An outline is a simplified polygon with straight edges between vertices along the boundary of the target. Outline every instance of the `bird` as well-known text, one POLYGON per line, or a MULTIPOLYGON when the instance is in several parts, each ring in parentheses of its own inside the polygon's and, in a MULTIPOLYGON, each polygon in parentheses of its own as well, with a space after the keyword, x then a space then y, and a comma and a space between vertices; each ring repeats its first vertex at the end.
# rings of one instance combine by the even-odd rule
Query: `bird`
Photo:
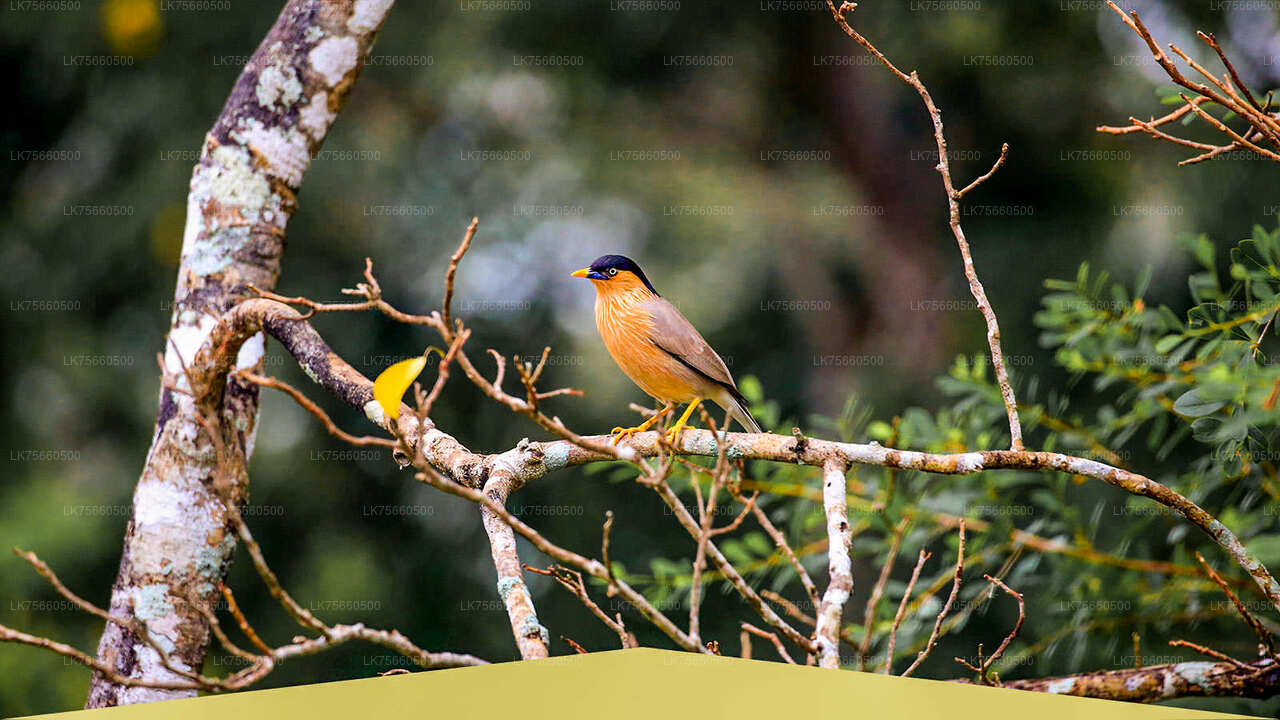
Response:
POLYGON ((692 414, 703 401, 710 400, 725 410, 734 419, 748 432, 761 432, 723 360, 676 307, 660 295, 635 261, 625 256, 610 254, 597 258, 589 266, 573 272, 571 276, 592 281, 596 291, 594 310, 596 325, 608 351, 621 370, 645 392, 663 404, 663 408, 638 426, 612 428, 610 442, 614 445, 636 433, 645 431, 680 404, 688 403, 688 407, 665 436, 669 442, 675 442, 692 414))

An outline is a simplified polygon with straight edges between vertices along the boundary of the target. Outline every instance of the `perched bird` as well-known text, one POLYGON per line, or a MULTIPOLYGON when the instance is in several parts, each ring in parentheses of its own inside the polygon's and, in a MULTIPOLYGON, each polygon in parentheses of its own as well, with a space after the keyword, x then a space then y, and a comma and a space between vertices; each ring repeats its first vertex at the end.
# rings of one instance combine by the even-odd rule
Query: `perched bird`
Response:
POLYGON ((761 433, 724 362, 676 307, 660 296, 638 265, 632 260, 622 255, 605 255, 598 258, 588 267, 573 272, 572 276, 592 280, 596 290, 595 315, 597 327, 611 356, 626 375, 644 391, 665 405, 660 411, 636 427, 614 427, 612 443, 647 429, 673 409, 676 404, 690 404, 667 434, 668 440, 674 442, 701 401, 711 400, 724 409, 748 431, 761 433))

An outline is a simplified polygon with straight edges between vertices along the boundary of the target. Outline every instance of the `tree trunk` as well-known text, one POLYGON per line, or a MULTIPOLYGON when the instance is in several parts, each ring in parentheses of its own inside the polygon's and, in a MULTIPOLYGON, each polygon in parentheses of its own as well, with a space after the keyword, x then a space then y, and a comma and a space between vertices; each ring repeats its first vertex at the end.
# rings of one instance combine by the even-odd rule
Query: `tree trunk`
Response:
MULTIPOLYGON (((196 353, 219 315, 253 294, 248 285, 273 289, 279 273, 287 223, 293 212, 302 177, 357 77, 392 0, 290 0, 242 72, 206 141, 192 176, 173 314, 164 354, 165 373, 153 441, 136 489, 110 608, 113 617, 136 618, 171 657, 172 670, 146 641, 117 624, 106 624, 97 655, 129 678, 150 682, 180 679, 173 671, 200 670, 210 633, 200 609, 214 609, 235 543, 214 478, 218 469, 215 447, 222 446, 231 460, 220 469, 231 498, 243 504, 247 491, 246 465, 253 448, 258 402, 256 386, 230 381, 217 397, 193 398, 188 377, 199 377, 204 368, 194 367, 196 353)), ((90 708, 194 696, 194 691, 161 690, 116 684, 95 672, 86 705, 90 708)), ((242 346, 236 366, 255 367, 261 363, 265 342, 260 334, 242 346)))

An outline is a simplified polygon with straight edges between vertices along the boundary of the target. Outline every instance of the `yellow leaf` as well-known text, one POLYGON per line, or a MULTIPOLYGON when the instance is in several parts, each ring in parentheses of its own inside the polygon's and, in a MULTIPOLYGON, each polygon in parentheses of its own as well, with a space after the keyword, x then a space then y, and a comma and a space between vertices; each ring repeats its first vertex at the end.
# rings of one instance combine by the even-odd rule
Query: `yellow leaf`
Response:
POLYGON ((388 417, 396 420, 400 412, 401 398, 413 383, 426 365, 426 357, 420 356, 393 364, 381 373, 374 382, 373 395, 388 417))

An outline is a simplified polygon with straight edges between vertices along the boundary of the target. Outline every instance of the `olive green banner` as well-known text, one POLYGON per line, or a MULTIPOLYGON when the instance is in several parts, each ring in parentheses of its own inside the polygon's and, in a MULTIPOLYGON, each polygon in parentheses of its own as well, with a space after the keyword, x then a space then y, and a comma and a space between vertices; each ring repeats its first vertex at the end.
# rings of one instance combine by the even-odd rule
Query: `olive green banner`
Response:
POLYGON ((530 719, 595 717, 650 720, 669 717, 728 718, 846 718, 891 719, 1032 718, 1036 720, 1205 720, 1243 716, 871 674, 642 648, 521 662, 397 675, 114 708, 36 716, 43 719, 154 720, 253 720, 355 718, 494 717, 530 719))

